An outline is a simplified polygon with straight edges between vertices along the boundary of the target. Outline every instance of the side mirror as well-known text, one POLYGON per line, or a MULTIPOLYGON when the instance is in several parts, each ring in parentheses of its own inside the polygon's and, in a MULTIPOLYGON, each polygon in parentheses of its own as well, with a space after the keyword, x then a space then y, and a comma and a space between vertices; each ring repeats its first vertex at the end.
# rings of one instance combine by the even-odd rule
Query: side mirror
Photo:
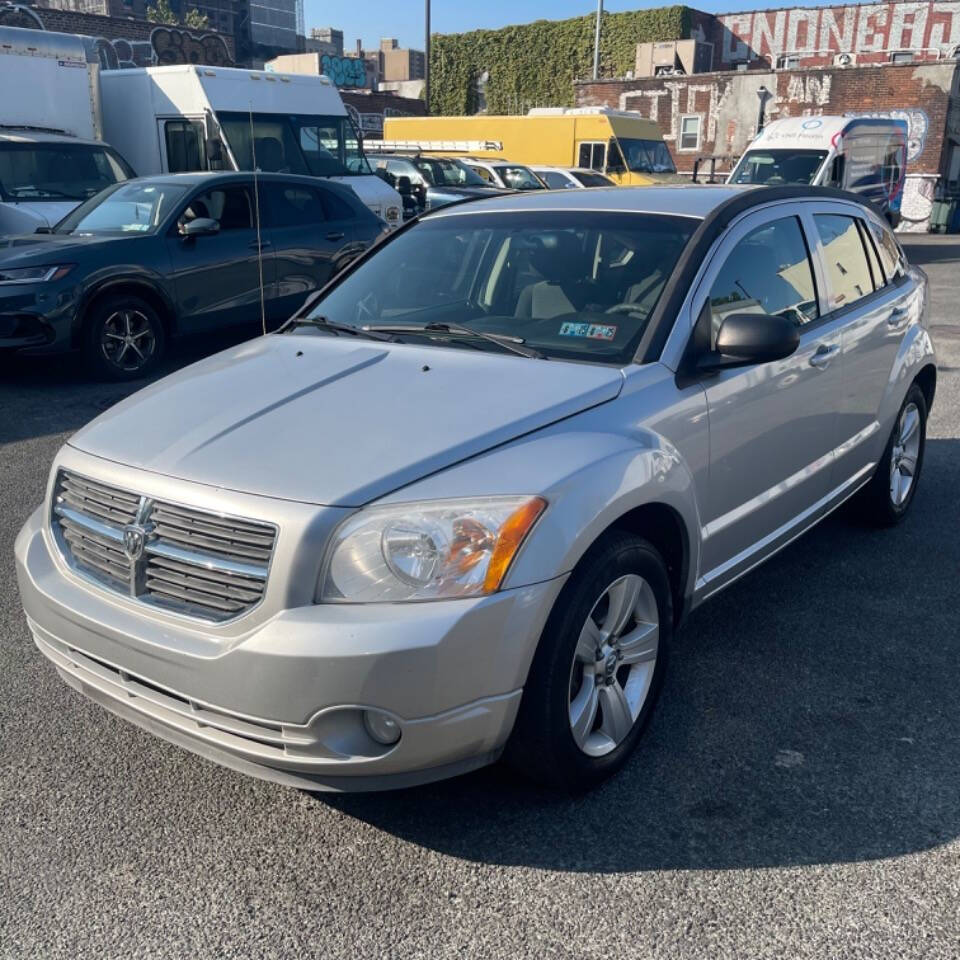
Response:
POLYGON ((205 147, 209 170, 223 170, 223 156, 222 141, 218 138, 208 138, 205 142, 205 147))
POLYGON ((702 356, 697 364, 700 369, 706 371, 766 362, 785 358, 796 352, 800 339, 799 328, 795 320, 786 317, 757 313, 736 313, 728 316, 723 320, 717 335, 715 350, 702 356))
POLYGON ((413 191, 411 181, 408 176, 400 176, 396 178, 395 188, 401 196, 407 196, 411 195, 413 191))
POLYGON ((194 219, 178 225, 179 234, 183 237, 188 238, 202 236, 214 235, 218 233, 220 229, 219 222, 210 218, 198 217, 194 219))

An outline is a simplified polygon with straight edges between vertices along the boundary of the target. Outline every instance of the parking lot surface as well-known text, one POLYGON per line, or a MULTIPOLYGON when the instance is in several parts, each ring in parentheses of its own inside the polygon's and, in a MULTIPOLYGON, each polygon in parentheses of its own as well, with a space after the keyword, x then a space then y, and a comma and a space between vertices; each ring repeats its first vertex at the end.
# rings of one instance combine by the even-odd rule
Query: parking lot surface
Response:
MULTIPOLYGON (((663 698, 639 752, 620 776, 587 796, 557 796, 520 783, 498 768, 416 790, 364 796, 314 796, 256 781, 198 759, 109 715, 65 686, 33 646, 21 613, 12 557, 15 533, 41 498, 51 459, 69 433, 136 387, 89 383, 74 359, 5 362, 0 378, 0 958, 429 957, 955 958, 960 955, 960 715, 960 240, 922 236, 904 246, 932 278, 933 332, 941 366, 922 479, 909 521, 894 531, 867 530, 843 510, 693 614, 676 639, 663 698)), ((191 361, 210 344, 189 344, 168 367, 191 361)))

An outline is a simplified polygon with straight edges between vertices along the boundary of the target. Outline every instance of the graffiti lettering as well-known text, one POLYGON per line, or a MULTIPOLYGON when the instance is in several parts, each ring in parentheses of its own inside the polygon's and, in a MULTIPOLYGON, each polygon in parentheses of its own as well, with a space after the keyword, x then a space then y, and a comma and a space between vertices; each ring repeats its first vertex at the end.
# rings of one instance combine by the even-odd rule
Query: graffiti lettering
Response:
POLYGON ((322 73, 326 74, 337 87, 359 88, 366 87, 368 83, 365 60, 357 57, 341 57, 333 55, 324 54, 321 59, 321 67, 322 73))

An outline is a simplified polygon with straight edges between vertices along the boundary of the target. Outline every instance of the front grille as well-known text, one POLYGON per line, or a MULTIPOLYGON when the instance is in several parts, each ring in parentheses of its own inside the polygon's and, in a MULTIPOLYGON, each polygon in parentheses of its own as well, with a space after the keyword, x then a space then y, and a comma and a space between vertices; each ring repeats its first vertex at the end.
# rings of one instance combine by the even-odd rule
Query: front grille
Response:
POLYGON ((224 621, 248 612, 263 599, 277 528, 263 522, 234 518, 150 498, 63 470, 58 475, 54 495, 52 525, 65 557, 76 569, 110 589, 160 607, 207 620, 224 621))

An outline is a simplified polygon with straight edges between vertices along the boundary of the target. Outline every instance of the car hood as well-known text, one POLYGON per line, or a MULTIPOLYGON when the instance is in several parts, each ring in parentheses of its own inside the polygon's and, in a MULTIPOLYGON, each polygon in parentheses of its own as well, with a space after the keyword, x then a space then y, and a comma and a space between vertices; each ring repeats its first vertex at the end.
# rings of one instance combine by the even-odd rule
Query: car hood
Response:
POLYGON ((435 186, 429 188, 428 193, 434 193, 458 197, 485 197, 504 194, 505 190, 492 186, 488 187, 484 186, 435 186))
MULTIPOLYGON (((9 201, 4 204, 5 211, 10 221, 10 227, 17 232, 28 232, 39 227, 53 227, 69 213, 78 206, 81 201, 9 201)), ((0 215, 0 223, 4 219, 0 215)))
POLYGON ((524 434, 618 396, 623 376, 616 367, 538 360, 457 348, 384 343, 306 333, 264 336, 190 366, 120 402, 77 433, 69 444, 93 455, 154 472, 247 493, 334 506, 359 506, 423 477, 524 434))
POLYGON ((61 259, 73 256, 81 251, 114 243, 129 243, 131 236, 78 236, 67 234, 38 234, 34 235, 0 237, 0 264, 8 268, 49 263, 52 256, 61 259))

